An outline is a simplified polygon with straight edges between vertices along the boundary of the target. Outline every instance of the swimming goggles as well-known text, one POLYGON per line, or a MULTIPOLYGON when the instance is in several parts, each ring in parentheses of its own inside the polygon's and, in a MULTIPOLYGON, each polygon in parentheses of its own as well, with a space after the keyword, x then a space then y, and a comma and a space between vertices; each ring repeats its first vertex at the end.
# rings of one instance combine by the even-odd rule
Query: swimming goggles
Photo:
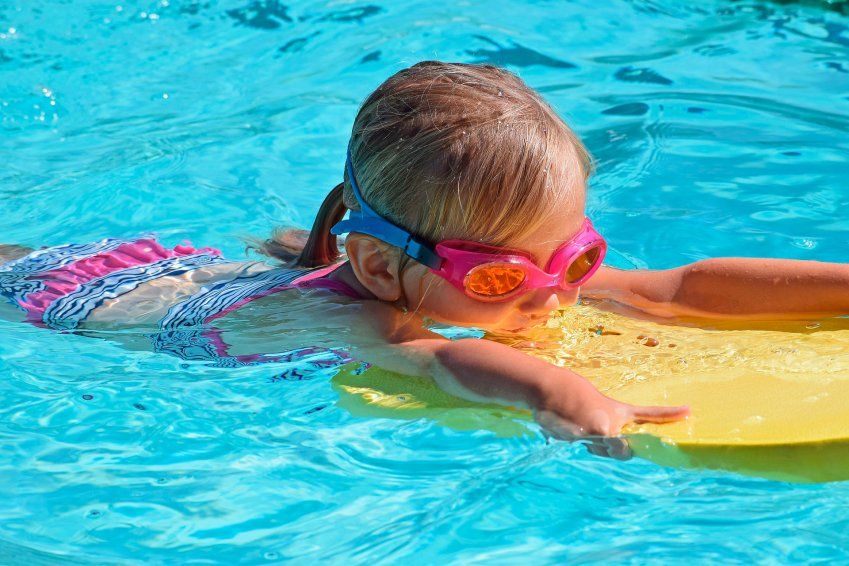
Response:
POLYGON ((589 219, 585 219, 579 233, 555 250, 544 271, 537 266, 532 255, 525 251, 491 246, 464 240, 446 240, 433 246, 381 216, 365 202, 355 176, 349 148, 345 166, 353 193, 361 210, 350 210, 348 220, 342 220, 331 228, 331 233, 336 235, 354 232, 369 235, 399 248, 407 255, 431 269, 435 273, 472 298, 487 302, 505 301, 535 289, 556 287, 565 290, 578 288, 592 276, 602 264, 607 248, 605 240, 594 229, 589 219))

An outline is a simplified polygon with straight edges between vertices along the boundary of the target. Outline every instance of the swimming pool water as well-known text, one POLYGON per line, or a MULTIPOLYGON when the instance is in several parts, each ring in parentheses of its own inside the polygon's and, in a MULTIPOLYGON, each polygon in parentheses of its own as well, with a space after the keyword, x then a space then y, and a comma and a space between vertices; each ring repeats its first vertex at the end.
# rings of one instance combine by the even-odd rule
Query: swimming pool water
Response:
MULTIPOLYGON (((505 64, 541 91, 584 139, 599 161, 588 208, 624 263, 660 268, 714 255, 774 256, 849 262, 849 26, 847 3, 728 1, 502 2, 204 0, 112 1, 7 0, 0 10, 0 242, 35 246, 156 232, 166 241, 218 246, 230 257, 243 257, 242 235, 264 235, 280 223, 308 226, 325 193, 341 178, 344 147, 358 103, 390 73, 424 58, 505 64)), ((0 563, 132 562, 273 562, 288 559, 369 562, 636 562, 682 558, 735 562, 842 558, 849 550, 849 484, 791 485, 720 472, 667 469, 638 459, 623 463, 591 457, 580 447, 535 436, 505 440, 485 431, 460 433, 429 422, 356 418, 340 409, 325 374, 298 381, 273 381, 274 365, 224 370, 152 353, 128 351, 111 342, 0 321, 0 563)))

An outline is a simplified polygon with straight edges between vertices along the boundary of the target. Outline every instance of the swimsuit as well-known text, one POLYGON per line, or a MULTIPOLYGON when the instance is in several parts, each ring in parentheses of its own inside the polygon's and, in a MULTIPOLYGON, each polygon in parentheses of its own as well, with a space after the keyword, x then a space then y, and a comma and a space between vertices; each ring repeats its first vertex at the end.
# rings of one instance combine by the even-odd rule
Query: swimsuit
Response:
MULTIPOLYGON (((219 250, 181 245, 168 250, 151 237, 132 240, 107 239, 89 244, 75 244, 45 248, 0 265, 0 295, 25 312, 29 323, 60 330, 73 330, 95 309, 106 301, 128 293, 144 283, 166 276, 180 275, 199 268, 222 264, 238 264, 222 257, 219 250)), ((324 288, 354 298, 360 298, 347 284, 325 278, 338 264, 315 270, 275 268, 259 272, 235 269, 225 277, 203 286, 193 294, 172 305, 159 323, 158 331, 150 335, 155 351, 173 354, 185 359, 211 361, 220 366, 231 367, 266 362, 308 362, 319 367, 337 367, 352 360, 347 353, 336 349, 306 348, 278 355, 256 354, 245 356, 230 355, 219 331, 209 326, 210 322, 262 297, 293 288, 324 288)))

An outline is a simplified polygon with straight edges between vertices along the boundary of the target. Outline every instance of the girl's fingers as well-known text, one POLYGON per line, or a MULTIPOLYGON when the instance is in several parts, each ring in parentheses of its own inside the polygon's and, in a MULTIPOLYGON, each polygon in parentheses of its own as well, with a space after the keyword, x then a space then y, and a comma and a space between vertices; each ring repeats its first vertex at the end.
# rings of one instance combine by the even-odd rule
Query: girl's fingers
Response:
POLYGON ((630 460, 633 455, 631 452, 631 447, 628 443, 628 441, 620 436, 613 436, 611 437, 603 438, 601 441, 607 449, 607 455, 615 460, 630 460))
POLYGON ((690 410, 688 406, 667 407, 657 406, 652 407, 633 407, 633 421, 638 424, 647 423, 665 423, 683 420, 690 414, 690 410))
POLYGON ((598 440, 594 440, 583 443, 589 453, 595 456, 609 458, 613 457, 610 452, 609 448, 602 442, 598 440))
POLYGON ((572 441, 583 436, 583 430, 576 425, 565 420, 554 413, 549 411, 541 411, 536 414, 536 419, 543 429, 556 438, 563 440, 572 441))

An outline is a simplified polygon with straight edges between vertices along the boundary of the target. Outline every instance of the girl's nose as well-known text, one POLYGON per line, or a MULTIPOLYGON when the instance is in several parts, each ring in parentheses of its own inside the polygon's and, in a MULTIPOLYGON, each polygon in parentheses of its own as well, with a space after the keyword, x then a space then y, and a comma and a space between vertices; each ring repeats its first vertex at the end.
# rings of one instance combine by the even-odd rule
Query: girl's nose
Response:
POLYGON ((522 314, 531 315, 540 315, 547 314, 559 308, 561 302, 557 292, 550 289, 541 289, 528 293, 523 299, 519 306, 519 310, 522 314))
POLYGON ((561 306, 572 306, 576 304, 580 293, 580 289, 573 289, 566 291, 559 291, 558 296, 559 302, 561 306))

